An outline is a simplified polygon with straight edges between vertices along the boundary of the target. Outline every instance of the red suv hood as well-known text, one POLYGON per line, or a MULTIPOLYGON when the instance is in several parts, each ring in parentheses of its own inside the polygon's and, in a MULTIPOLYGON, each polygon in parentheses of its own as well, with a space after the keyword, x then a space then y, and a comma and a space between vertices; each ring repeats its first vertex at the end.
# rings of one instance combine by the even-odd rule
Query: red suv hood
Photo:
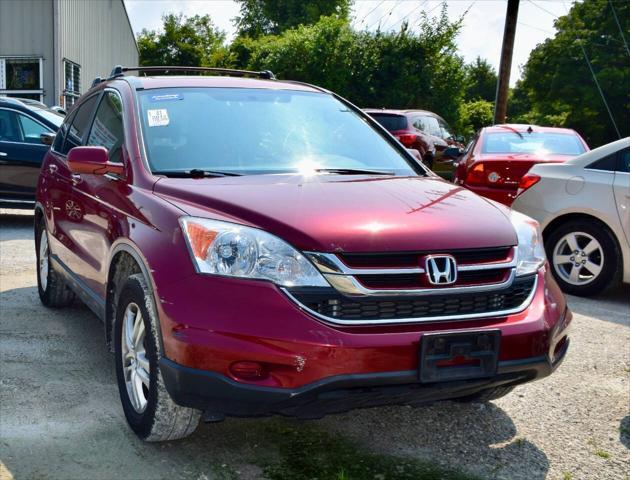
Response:
POLYGON ((229 220, 261 228, 282 238, 299 249, 326 252, 369 252, 443 250, 478 248, 514 245, 517 241, 512 225, 505 213, 491 203, 466 189, 452 185, 438 179, 423 177, 390 177, 382 178, 344 177, 336 175, 317 175, 310 177, 295 175, 258 175, 252 176, 199 179, 160 179, 153 188, 157 195, 174 204, 190 215, 229 220))

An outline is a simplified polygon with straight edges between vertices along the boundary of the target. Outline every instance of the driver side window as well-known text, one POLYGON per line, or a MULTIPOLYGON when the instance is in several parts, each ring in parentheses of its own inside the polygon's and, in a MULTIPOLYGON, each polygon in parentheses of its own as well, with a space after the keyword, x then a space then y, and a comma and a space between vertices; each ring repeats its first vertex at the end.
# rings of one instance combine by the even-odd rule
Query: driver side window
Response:
POLYGON ((89 134, 87 144, 89 146, 102 146, 108 149, 110 162, 122 163, 122 147, 124 143, 124 131, 122 113, 122 103, 118 95, 108 90, 103 96, 96 113, 96 115, 89 134))

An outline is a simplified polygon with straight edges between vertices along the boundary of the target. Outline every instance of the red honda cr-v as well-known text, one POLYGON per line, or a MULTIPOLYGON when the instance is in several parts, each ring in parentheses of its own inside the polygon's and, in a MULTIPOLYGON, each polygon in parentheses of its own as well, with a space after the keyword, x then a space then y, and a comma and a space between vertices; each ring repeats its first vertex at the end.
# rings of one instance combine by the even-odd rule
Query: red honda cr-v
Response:
POLYGON ((571 313, 550 274, 536 221, 432 176, 386 131, 357 108, 328 91, 301 83, 275 80, 270 72, 208 71, 225 76, 147 76, 162 68, 142 68, 143 76, 124 75, 130 69, 116 68, 108 81, 97 80, 69 114, 46 157, 39 182, 35 220, 39 295, 45 306, 62 307, 78 296, 104 321, 105 339, 113 350, 122 405, 131 428, 146 441, 170 440, 191 434, 200 418, 213 422, 227 415, 246 416, 280 414, 311 418, 355 408, 389 404, 419 405, 441 399, 486 401, 504 395, 516 385, 548 375, 559 365, 567 350, 571 313))

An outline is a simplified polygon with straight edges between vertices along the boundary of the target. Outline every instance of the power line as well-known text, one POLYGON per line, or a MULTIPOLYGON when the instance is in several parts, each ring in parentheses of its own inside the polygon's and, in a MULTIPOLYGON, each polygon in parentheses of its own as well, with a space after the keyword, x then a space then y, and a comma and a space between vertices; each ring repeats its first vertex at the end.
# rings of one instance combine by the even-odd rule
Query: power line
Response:
POLYGON ((530 3, 542 11, 543 11, 547 13, 557 19, 558 17, 559 19, 558 15, 555 14, 543 7, 537 4, 532 0, 526 0, 530 3))
MULTIPOLYGON (((582 41, 581 39, 577 38, 579 44, 583 54, 585 60, 588 66, 601 98, 604 105, 607 111, 611 121, 620 140, 622 137, 618 128, 616 122, 597 78, 591 63, 588 57, 582 41)), ((564 0, 562 0, 563 5, 567 13, 567 17, 570 22, 575 26, 572 19, 569 11, 565 4, 564 0)))
POLYGON ((391 15, 393 11, 403 0, 397 0, 394 4, 390 10, 383 15, 373 24, 369 27, 368 26, 368 30, 375 26, 380 24, 381 20, 387 16, 391 16, 391 15))
POLYGON ((364 16, 360 23, 363 24, 368 16, 370 15, 386 1, 384 0, 382 0, 371 10, 364 16))
MULTIPOLYGON (((428 0, 423 1, 425 2, 420 2, 420 4, 406 15, 396 22, 389 28, 392 29, 397 25, 410 18, 412 13, 413 13, 419 9, 419 8, 428 3, 428 0)), ((437 5, 426 12, 427 15, 433 11, 438 7, 442 5, 442 2, 437 5)))
POLYGON ((615 10, 613 3, 609 0, 612 12, 619 30, 622 39, 627 52, 630 57, 630 49, 627 42, 620 23, 615 10))

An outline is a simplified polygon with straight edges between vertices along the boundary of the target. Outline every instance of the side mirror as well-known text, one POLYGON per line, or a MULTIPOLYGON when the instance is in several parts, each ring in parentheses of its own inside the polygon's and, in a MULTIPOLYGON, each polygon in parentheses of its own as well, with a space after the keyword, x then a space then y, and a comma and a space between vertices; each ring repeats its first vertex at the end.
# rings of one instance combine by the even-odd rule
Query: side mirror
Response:
POLYGON ((67 160, 71 171, 78 174, 92 174, 103 175, 109 173, 120 175, 124 172, 123 164, 113 163, 109 161, 108 151, 105 147, 99 146, 79 146, 71 149, 68 154, 67 160))
POLYGON ((453 160, 458 158, 458 157, 462 155, 463 151, 460 149, 456 147, 449 147, 444 150, 443 155, 442 153, 443 158, 453 159, 453 160))
POLYGON ((45 132, 41 134, 40 135, 40 139, 41 143, 45 145, 50 146, 53 144, 55 137, 55 133, 45 132))
POLYGON ((463 135, 456 135, 455 137, 454 135, 454 140, 459 143, 461 144, 465 144, 465 139, 463 135))
POLYGON ((422 161, 421 155, 419 151, 416 149, 411 148, 407 148, 406 150, 419 161, 422 161))

